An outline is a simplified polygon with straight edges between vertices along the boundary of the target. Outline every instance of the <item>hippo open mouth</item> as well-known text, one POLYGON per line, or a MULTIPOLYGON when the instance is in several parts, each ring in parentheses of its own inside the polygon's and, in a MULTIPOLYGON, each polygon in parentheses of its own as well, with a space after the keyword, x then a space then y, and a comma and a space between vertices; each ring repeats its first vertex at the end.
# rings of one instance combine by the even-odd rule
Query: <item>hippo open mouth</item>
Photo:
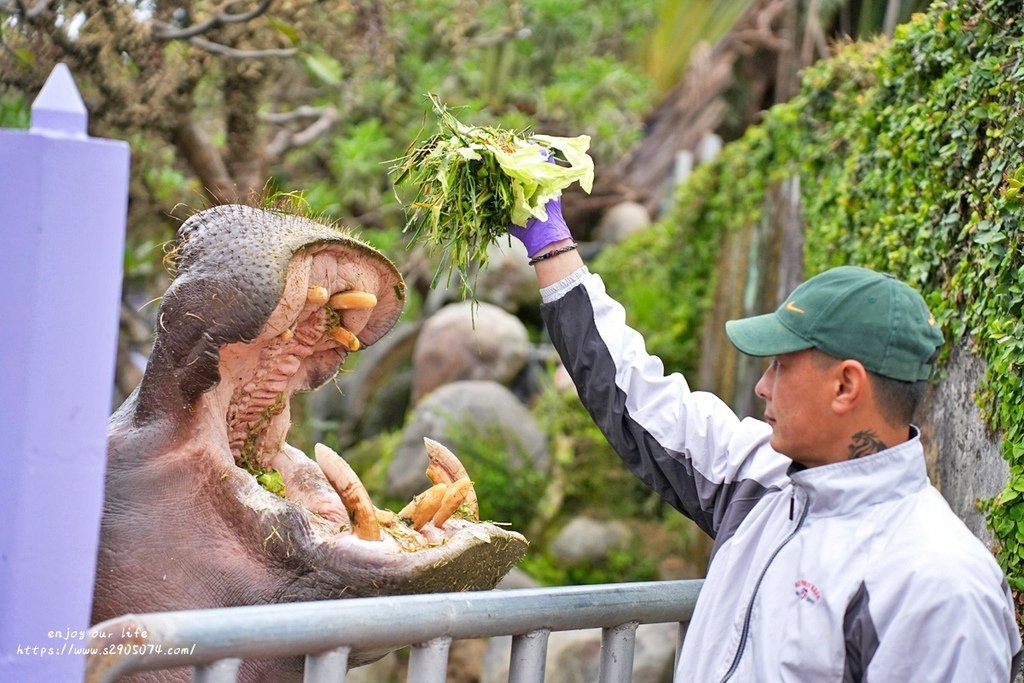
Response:
POLYGON ((470 478, 456 458, 440 444, 427 442, 430 464, 425 492, 398 513, 376 509, 355 473, 336 452, 319 443, 310 456, 287 444, 290 397, 329 382, 348 355, 376 341, 396 323, 404 302, 404 282, 395 267, 378 252, 336 229, 290 214, 235 205, 215 207, 194 215, 181 227, 173 253, 176 275, 161 304, 154 347, 142 383, 110 420, 106 494, 93 617, 94 623, 127 613, 359 596, 492 588, 526 552, 523 536, 480 521, 470 478))

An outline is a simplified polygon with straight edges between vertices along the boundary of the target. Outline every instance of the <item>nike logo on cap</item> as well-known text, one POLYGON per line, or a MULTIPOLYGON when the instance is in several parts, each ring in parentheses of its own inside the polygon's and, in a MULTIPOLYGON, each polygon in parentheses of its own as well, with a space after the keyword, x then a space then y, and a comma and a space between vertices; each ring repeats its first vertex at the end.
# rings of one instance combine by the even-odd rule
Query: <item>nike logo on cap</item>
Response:
POLYGON ((793 301, 788 301, 785 306, 785 310, 796 313, 800 314, 804 314, 805 312, 804 310, 796 306, 793 301))

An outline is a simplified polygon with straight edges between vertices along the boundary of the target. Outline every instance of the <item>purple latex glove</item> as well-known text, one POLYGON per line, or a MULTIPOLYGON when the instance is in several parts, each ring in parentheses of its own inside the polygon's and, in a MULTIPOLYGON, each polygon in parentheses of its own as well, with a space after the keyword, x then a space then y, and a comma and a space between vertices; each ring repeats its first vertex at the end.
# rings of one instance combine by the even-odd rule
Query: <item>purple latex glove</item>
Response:
POLYGON ((532 217, 527 221, 526 227, 514 225, 509 225, 509 234, 523 242, 529 256, 534 257, 549 245, 559 241, 573 238, 562 214, 561 198, 557 197, 548 201, 546 206, 547 214, 547 219, 543 221, 532 217))
MULTIPOLYGON (((561 207, 561 196, 548 201, 546 205, 547 219, 542 221, 531 216, 525 227, 513 224, 509 225, 509 233, 521 241, 526 248, 528 256, 533 257, 550 244, 566 239, 572 239, 569 229, 563 218, 561 207)), ((552 151, 542 148, 538 150, 548 163, 556 163, 552 151)))

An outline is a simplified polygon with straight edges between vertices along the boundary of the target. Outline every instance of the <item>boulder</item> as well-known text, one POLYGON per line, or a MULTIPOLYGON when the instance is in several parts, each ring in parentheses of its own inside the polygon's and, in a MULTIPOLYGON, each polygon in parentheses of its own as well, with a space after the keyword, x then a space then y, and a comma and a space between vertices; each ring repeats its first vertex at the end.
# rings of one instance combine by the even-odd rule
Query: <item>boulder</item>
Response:
POLYGON ((489 443, 498 443, 513 467, 529 467, 545 472, 551 464, 546 436, 526 408, 509 389, 493 381, 467 380, 449 383, 433 391, 419 403, 403 431, 402 436, 387 473, 387 490, 392 496, 407 497, 419 493, 430 483, 424 473, 428 464, 422 438, 428 437, 447 445, 462 459, 472 478, 474 465, 459 448, 459 443, 474 435, 485 434, 489 443))
POLYGON ((445 306, 425 322, 416 342, 413 357, 414 375, 411 401, 416 405, 426 394, 441 386, 458 380, 490 380, 508 386, 526 364, 530 350, 526 328, 520 320, 493 304, 462 302, 445 306))
POLYGON ((595 239, 603 243, 612 244, 620 242, 632 234, 648 227, 651 223, 650 215, 645 207, 637 202, 625 201, 611 207, 601 218, 595 230, 595 239))
POLYGON ((522 243, 514 239, 508 244, 503 240, 488 247, 488 263, 478 272, 475 284, 475 295, 481 301, 491 303, 510 313, 514 313, 528 307, 535 308, 540 304, 540 295, 534 270, 528 263, 529 258, 522 243))
POLYGON ((632 534, 628 526, 619 520, 601 521, 586 517, 577 517, 570 521, 557 535, 550 544, 549 551, 559 564, 570 567, 588 564, 605 559, 612 550, 627 548, 632 534))
POLYGON ((328 431, 334 432, 336 442, 343 448, 358 440, 373 436, 381 432, 400 428, 405 420, 411 388, 413 350, 421 327, 421 323, 401 323, 375 344, 360 352, 351 364, 343 369, 336 378, 308 396, 307 407, 311 414, 316 440, 323 440, 323 434, 328 431))

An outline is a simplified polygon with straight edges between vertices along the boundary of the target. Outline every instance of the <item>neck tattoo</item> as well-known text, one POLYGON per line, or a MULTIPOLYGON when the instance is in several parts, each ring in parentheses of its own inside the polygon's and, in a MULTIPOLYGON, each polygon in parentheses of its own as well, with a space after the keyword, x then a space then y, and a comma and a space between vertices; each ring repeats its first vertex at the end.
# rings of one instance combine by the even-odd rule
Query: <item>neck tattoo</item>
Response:
POLYGON ((878 438, 876 432, 869 430, 864 430, 853 435, 852 441, 848 447, 849 453, 849 459, 854 459, 877 453, 889 447, 878 438))

